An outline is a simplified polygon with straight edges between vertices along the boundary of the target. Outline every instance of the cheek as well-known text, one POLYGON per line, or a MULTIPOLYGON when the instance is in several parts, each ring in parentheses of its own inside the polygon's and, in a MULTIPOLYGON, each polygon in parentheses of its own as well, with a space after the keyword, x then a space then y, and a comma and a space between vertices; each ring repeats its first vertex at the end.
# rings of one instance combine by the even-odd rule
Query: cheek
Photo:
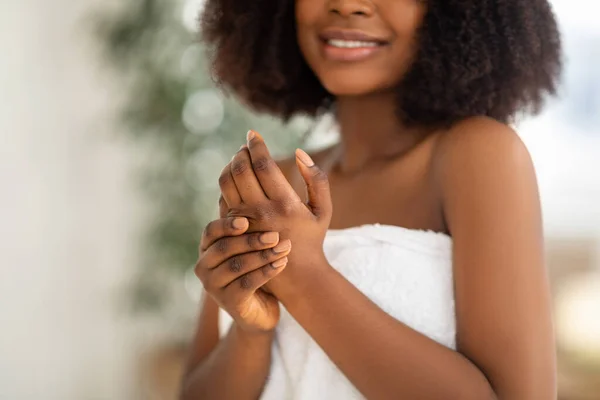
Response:
POLYGON ((297 40, 302 54, 312 68, 313 68, 309 60, 314 59, 315 52, 318 51, 317 44, 319 43, 314 43, 313 37, 317 34, 317 29, 319 18, 323 16, 321 10, 325 8, 324 2, 327 0, 295 0, 295 16, 297 40))

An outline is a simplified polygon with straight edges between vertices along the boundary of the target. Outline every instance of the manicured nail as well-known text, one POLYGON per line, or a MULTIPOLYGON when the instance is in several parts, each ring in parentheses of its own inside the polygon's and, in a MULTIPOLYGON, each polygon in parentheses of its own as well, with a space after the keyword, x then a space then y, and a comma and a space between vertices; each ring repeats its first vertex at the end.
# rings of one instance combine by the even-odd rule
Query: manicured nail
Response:
POLYGON ((247 133, 247 141, 249 142, 255 138, 256 137, 256 133, 254 131, 250 130, 247 133))
POLYGON ((300 149, 296 149, 296 155, 305 166, 310 167, 314 166, 314 162, 310 156, 307 153, 300 149))
POLYGON ((273 251, 276 253, 282 253, 288 251, 291 247, 291 242, 289 239, 279 243, 278 245, 273 248, 273 251))
POLYGON ((289 258, 285 257, 284 258, 277 260, 272 263, 271 262, 272 267, 277 269, 282 267, 286 265, 288 261, 288 259, 289 258))
POLYGON ((277 232, 269 232, 262 234, 260 237, 260 241, 264 244, 273 244, 278 242, 279 238, 279 233, 277 232))
POLYGON ((248 220, 245 218, 235 218, 232 223, 232 226, 236 229, 244 229, 246 228, 248 224, 248 220))

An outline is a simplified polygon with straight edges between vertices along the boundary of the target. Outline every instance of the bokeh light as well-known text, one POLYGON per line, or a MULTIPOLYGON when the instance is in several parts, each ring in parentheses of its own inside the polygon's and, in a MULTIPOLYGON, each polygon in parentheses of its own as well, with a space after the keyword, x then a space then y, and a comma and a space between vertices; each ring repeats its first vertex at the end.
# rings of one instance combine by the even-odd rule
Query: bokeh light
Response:
POLYGON ((229 160, 222 150, 215 148, 201 148, 190 157, 186 166, 186 181, 190 186, 199 191, 214 191, 218 190, 218 178, 223 166, 227 164, 229 160))
POLYGON ((574 353, 580 358, 593 363, 600 369, 600 272, 593 272, 573 279, 564 285, 557 299, 557 333, 559 342, 566 351, 574 353))
POLYGON ((182 14, 181 16, 183 25, 191 32, 197 32, 199 28, 198 18, 205 1, 203 0, 185 0, 182 9, 182 14))
POLYGON ((216 130, 223 121, 224 113, 224 108, 221 96, 214 89, 203 89, 191 94, 188 98, 183 109, 182 119, 185 126, 190 132, 201 135, 208 134, 216 130))

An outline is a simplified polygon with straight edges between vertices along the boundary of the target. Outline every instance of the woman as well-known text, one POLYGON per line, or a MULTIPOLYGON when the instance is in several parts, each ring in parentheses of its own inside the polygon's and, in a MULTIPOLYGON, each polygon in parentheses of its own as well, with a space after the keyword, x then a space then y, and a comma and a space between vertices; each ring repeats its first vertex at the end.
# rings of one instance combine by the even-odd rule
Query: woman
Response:
POLYGON ((207 292, 182 389, 182 399, 351 399, 555 399, 555 354, 548 284, 543 259, 542 223, 535 174, 528 152, 509 124, 518 113, 539 111, 546 96, 554 93, 561 67, 559 33, 547 0, 254 0, 208 0, 202 22, 205 38, 214 47, 214 71, 219 81, 251 106, 286 119, 298 113, 318 114, 323 110, 334 114, 341 134, 340 144, 311 156, 298 149, 295 159, 275 164, 259 134, 252 132, 221 176, 221 218, 206 226, 196 271, 207 292), (219 338, 219 307, 234 320, 219 338))

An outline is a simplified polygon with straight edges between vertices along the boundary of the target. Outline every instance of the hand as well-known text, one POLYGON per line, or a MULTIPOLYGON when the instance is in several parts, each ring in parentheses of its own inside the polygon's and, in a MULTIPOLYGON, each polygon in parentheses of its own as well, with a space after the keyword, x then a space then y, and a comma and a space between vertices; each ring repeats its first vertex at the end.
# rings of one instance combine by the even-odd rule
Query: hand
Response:
POLYGON ((284 270, 291 247, 290 240, 280 240, 278 232, 268 232, 246 233, 249 226, 248 220, 244 218, 222 218, 208 224, 203 233, 200 246, 200 256, 195 268, 196 274, 202 282, 206 291, 212 296, 218 305, 229 313, 239 327, 248 332, 267 332, 274 329, 279 319, 279 303, 273 296, 259 289, 266 283, 284 270))
POLYGON ((323 252, 323 242, 332 216, 332 206, 327 176, 312 160, 307 154, 300 150, 296 151, 296 163, 307 186, 308 196, 308 204, 304 203, 296 193, 270 155, 262 137, 255 132, 249 131, 247 147, 241 149, 222 173, 219 180, 222 193, 221 208, 229 207, 228 216, 246 217, 250 223, 249 231, 272 231, 279 232, 282 239, 290 239, 294 246, 294 250, 288 257, 288 265, 285 271, 266 285, 280 300, 289 289, 293 289, 295 281, 305 274, 320 268, 324 265, 328 265, 323 252))

